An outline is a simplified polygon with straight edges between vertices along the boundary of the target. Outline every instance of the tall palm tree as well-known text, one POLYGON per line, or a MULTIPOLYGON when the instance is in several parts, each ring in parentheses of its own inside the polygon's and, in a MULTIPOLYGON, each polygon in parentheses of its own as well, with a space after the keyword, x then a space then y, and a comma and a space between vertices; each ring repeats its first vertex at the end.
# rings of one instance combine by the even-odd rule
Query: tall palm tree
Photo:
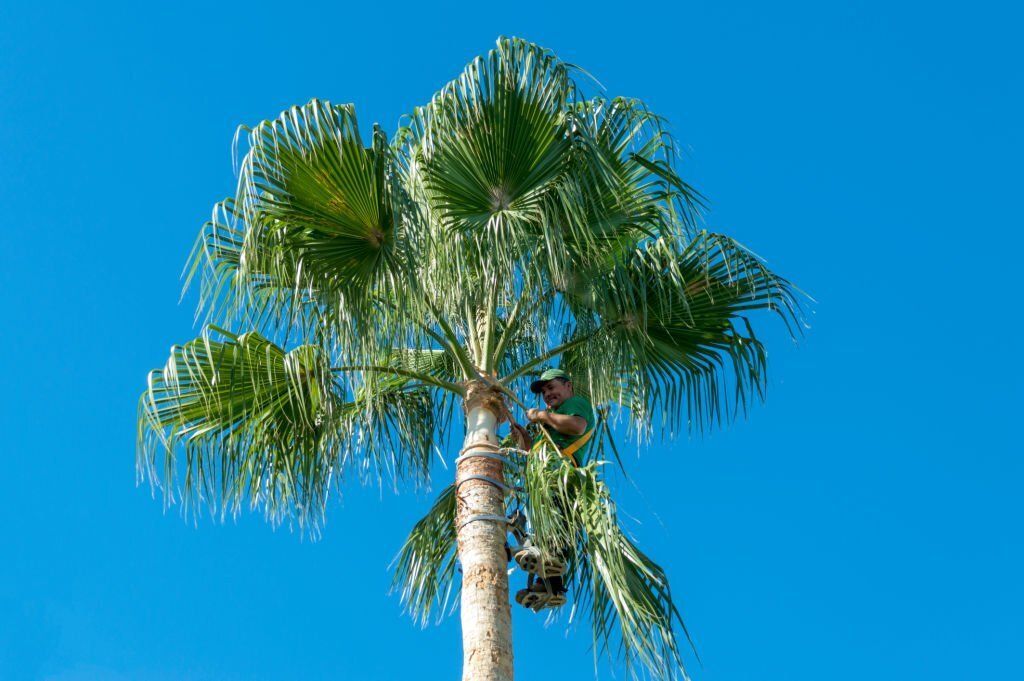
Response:
POLYGON ((588 610, 597 650, 621 649, 627 664, 666 679, 683 672, 678 634, 684 631, 663 570, 640 551, 620 528, 614 504, 598 471, 613 450, 612 424, 623 420, 638 437, 698 430, 730 419, 764 394, 766 353, 746 316, 751 310, 774 310, 795 335, 803 323, 797 290, 731 238, 699 229, 702 199, 675 171, 676 148, 662 121, 639 100, 585 96, 575 67, 523 39, 504 39, 409 116, 391 140, 375 125, 367 141, 359 132, 353 106, 313 100, 249 129, 235 194, 216 206, 190 257, 186 283, 199 282, 201 336, 173 349, 165 368, 151 372, 139 405, 139 476, 194 511, 207 504, 214 514, 238 513, 244 505, 316 533, 330 493, 346 476, 424 487, 435 457, 448 447, 449 424, 461 406, 466 427, 455 478, 409 535, 395 562, 395 585, 412 615, 424 619, 452 611, 456 593, 461 604, 465 679, 509 681, 513 672, 504 517, 510 500, 528 508, 537 542, 545 549, 567 552, 576 608, 588 610), (555 363, 571 371, 577 391, 589 397, 602 414, 593 463, 576 468, 544 441, 530 457, 503 445, 496 434, 534 374, 555 363))

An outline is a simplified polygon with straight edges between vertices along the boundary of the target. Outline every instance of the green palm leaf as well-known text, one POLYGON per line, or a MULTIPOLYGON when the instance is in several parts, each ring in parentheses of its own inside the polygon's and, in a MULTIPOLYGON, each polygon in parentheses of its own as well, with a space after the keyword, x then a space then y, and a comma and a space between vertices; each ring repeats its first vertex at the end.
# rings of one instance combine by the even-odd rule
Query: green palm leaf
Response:
POLYGON ((176 475, 175 454, 179 442, 184 446, 185 464, 183 496, 195 502, 222 500, 220 511, 237 511, 243 501, 265 505, 269 516, 278 521, 293 508, 306 510, 322 505, 333 466, 323 442, 331 436, 323 424, 341 407, 331 387, 331 374, 322 353, 315 346, 301 346, 287 353, 254 331, 240 336, 224 332, 225 340, 216 340, 212 329, 188 344, 173 347, 166 368, 150 372, 149 387, 140 400, 139 437, 139 473, 156 483, 159 479, 156 467, 158 452, 164 452, 163 478, 169 501, 176 475))
POLYGON ((288 257, 285 253, 274 252, 267 243, 258 248, 252 243, 246 249, 246 228, 236 208, 235 200, 230 197, 215 205, 211 219, 204 224, 188 259, 183 294, 196 281, 200 282, 196 319, 229 325, 235 322, 248 327, 274 326, 274 312, 283 309, 290 309, 289 318, 306 318, 308 327, 316 313, 313 297, 307 294, 297 294, 294 288, 300 277, 297 259, 288 257))
POLYGON ((448 229, 475 231, 496 226, 503 221, 538 223, 543 193, 563 173, 567 165, 570 143, 567 126, 567 104, 574 91, 567 69, 553 54, 518 39, 503 41, 487 57, 474 60, 459 78, 445 86, 428 105, 415 111, 407 142, 430 206, 440 223, 448 229))
POLYGON ((575 115, 583 148, 572 165, 571 177, 576 197, 564 204, 583 213, 579 218, 587 228, 569 236, 565 246, 575 251, 573 281, 578 284, 607 271, 627 257, 637 244, 648 238, 660 238, 674 242, 693 229, 704 206, 703 197, 679 177, 672 168, 676 155, 675 142, 663 125, 663 121, 638 100, 593 98, 579 104, 575 115))
POLYGON ((349 348, 373 352, 380 344, 389 345, 397 338, 391 313, 372 302, 382 297, 403 304, 416 283, 405 263, 412 255, 405 233, 418 213, 395 178, 393 154, 384 134, 375 128, 369 148, 363 144, 352 105, 337 105, 315 99, 303 107, 293 107, 274 120, 262 122, 248 133, 249 149, 242 162, 235 208, 245 234, 238 267, 244 285, 267 283, 279 287, 275 293, 255 300, 258 315, 282 324, 292 323, 301 311, 317 310, 334 329, 334 339, 349 348))
POLYGON ((205 501, 214 511, 237 513, 245 502, 252 508, 262 507, 273 523, 291 517, 315 531, 333 483, 352 468, 365 480, 386 478, 424 484, 428 481, 438 415, 444 413, 435 403, 431 388, 406 376, 376 372, 363 373, 361 382, 342 384, 334 377, 325 352, 318 346, 304 345, 287 352, 254 331, 239 336, 212 326, 194 341, 173 348, 165 368, 150 373, 148 390, 141 396, 139 408, 138 461, 140 477, 163 486, 166 500, 174 501, 174 486, 183 467, 182 496, 192 508, 205 501), (183 451, 183 463, 176 455, 183 451))
POLYGON ((360 136, 353 106, 313 100, 304 107, 294 107, 275 120, 261 123, 249 134, 251 148, 242 163, 239 197, 240 210, 258 245, 263 238, 297 256, 312 269, 311 278, 338 285, 361 285, 381 266, 395 245, 395 219, 387 175, 390 148, 375 135, 375 145, 366 149, 360 136))
POLYGON ((598 402, 615 401, 630 410, 633 422, 649 431, 661 422, 674 433, 679 415, 686 414, 688 427, 700 429, 727 416, 731 403, 733 416, 756 398, 763 399, 766 382, 766 354, 747 316, 750 311, 765 310, 777 313, 795 333, 802 317, 796 290, 788 281, 772 273, 759 259, 734 241, 724 236, 702 232, 680 251, 660 240, 634 252, 628 261, 592 283, 591 289, 570 298, 578 322, 573 335, 586 341, 567 351, 563 360, 598 402))
POLYGON ((449 613, 453 595, 458 591, 454 581, 457 561, 455 517, 456 511, 455 486, 448 486, 439 496, 426 516, 415 524, 394 562, 392 589, 400 592, 402 603, 413 618, 425 625, 436 609, 438 620, 449 613))

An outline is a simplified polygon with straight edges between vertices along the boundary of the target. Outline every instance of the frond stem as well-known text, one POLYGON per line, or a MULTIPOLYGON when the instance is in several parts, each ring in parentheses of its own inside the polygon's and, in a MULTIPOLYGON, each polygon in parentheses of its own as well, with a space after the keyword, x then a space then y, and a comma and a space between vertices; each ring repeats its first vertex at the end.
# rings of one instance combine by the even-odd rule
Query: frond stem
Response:
POLYGON ((467 378, 477 375, 478 373, 473 362, 459 342, 457 335, 434 304, 428 299, 424 297, 423 301, 434 316, 445 335, 449 339, 451 348, 454 352, 456 360, 467 378))
POLYGON ((603 331, 605 327, 602 327, 590 333, 562 344, 537 357, 523 365, 507 376, 501 379, 502 383, 510 382, 520 377, 536 366, 548 360, 590 340, 603 331))
POLYGON ((448 391, 460 396, 465 396, 465 390, 457 384, 442 379, 418 372, 394 367, 371 365, 349 365, 330 368, 332 372, 347 372, 364 371, 389 374, 417 380, 448 391))
POLYGON ((492 345, 494 341, 494 332, 497 319, 497 310, 498 288, 497 281, 491 281, 490 286, 485 313, 483 342, 482 353, 482 373, 489 373, 492 369, 491 363, 492 353, 492 345))
MULTIPOLYGON (((529 292, 529 288, 524 286, 523 292, 518 298, 506 321, 505 326, 499 339, 491 359, 491 366, 497 368, 500 364, 501 358, 507 345, 513 336, 518 322, 518 317, 523 304, 527 297, 529 292)), ((538 302, 542 301, 550 294, 544 294, 538 302)))
MULTIPOLYGON (((472 364, 464 354, 460 352, 461 348, 457 338, 452 330, 441 318, 433 304, 424 297, 423 301, 434 315, 442 329, 443 335, 439 333, 422 321, 413 320, 415 324, 423 330, 426 334, 439 343, 444 351, 449 353, 467 376, 473 375, 472 364)), ((394 309, 398 308, 393 304, 381 299, 381 303, 394 309)))

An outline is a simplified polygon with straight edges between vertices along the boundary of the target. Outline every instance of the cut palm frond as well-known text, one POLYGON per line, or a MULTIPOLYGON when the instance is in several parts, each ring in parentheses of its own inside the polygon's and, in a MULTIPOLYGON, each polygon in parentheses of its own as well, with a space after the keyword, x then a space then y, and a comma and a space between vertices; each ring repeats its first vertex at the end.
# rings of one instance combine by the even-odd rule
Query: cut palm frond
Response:
POLYGON ((637 548, 620 526, 615 505, 599 471, 607 462, 596 460, 582 467, 575 467, 548 445, 540 444, 528 459, 522 472, 527 499, 526 505, 537 543, 545 552, 566 557, 574 594, 574 612, 586 613, 590 619, 596 652, 610 653, 620 648, 627 666, 639 665, 658 678, 670 679, 685 674, 675 626, 689 639, 664 571, 637 548))

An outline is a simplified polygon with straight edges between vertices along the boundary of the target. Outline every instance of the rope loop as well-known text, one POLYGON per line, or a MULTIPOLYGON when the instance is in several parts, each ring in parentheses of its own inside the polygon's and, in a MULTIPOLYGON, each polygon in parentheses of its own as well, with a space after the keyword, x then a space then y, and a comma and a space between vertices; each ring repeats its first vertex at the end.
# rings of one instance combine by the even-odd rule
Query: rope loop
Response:
POLYGON ((461 449, 459 455, 455 460, 456 466, 462 461, 471 458, 486 458, 500 461, 503 463, 511 463, 508 458, 501 454, 502 448, 494 444, 487 441, 481 441, 476 443, 472 443, 461 449))
POLYGON ((508 458, 500 454, 485 452, 481 452, 475 453, 471 452, 461 455, 455 459, 455 464, 457 465, 462 461, 471 458, 485 458, 500 461, 507 464, 511 463, 508 458))
POLYGON ((498 522, 505 524, 509 524, 509 519, 505 516, 493 514, 475 514, 466 519, 461 523, 459 525, 457 529, 460 530, 470 523, 484 520, 498 522))
POLYGON ((512 492, 518 492, 522 491, 522 488, 517 486, 510 486, 503 482, 483 475, 469 475, 462 478, 454 484, 457 489, 464 483, 470 480, 479 480, 488 483, 505 491, 512 492))
POLYGON ((468 451, 474 449, 489 449, 496 452, 501 451, 501 448, 497 445, 485 440, 470 444, 461 449, 459 453, 461 455, 465 454, 468 451))

